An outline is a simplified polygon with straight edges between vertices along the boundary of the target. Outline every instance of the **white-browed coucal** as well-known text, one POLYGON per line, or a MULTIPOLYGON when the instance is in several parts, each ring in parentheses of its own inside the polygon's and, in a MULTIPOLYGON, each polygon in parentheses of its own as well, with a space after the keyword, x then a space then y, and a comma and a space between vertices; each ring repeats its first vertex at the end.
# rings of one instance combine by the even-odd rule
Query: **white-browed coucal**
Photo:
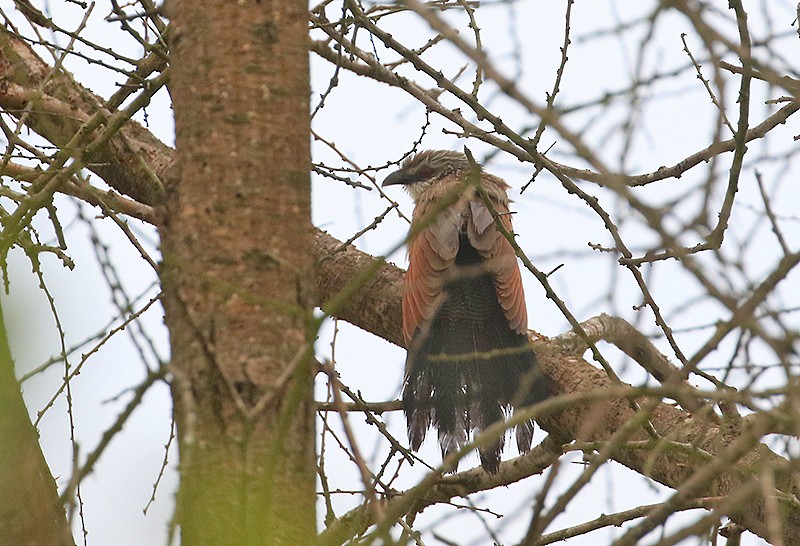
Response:
MULTIPOLYGON (((487 173, 461 153, 442 150, 427 150, 406 159, 399 170, 389 175, 382 185, 404 185, 415 202, 408 244, 409 263, 403 297, 403 330, 408 351, 405 380, 402 397, 411 447, 418 451, 430 426, 436 427, 443 457, 467 443, 473 435, 510 414, 514 409, 541 401, 549 396, 547 380, 536 372, 536 356, 527 339, 527 312, 520 272, 513 247, 495 225, 495 219, 478 191, 480 186, 507 231, 512 231, 507 184, 500 178, 487 173)), ((489 472, 497 472, 504 441, 502 436, 496 443, 480 450, 481 465, 489 472)), ((521 453, 530 449, 533 432, 533 421, 516 426, 517 445, 521 453)))

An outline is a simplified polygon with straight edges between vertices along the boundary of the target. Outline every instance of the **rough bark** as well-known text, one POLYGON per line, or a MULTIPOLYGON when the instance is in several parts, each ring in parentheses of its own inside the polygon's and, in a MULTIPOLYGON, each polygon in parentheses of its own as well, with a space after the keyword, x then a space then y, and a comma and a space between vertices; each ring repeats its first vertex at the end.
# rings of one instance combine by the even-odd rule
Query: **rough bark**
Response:
POLYGON ((404 271, 392 264, 387 264, 360 251, 351 245, 345 245, 324 231, 316 230, 314 237, 315 275, 318 296, 317 303, 324 311, 400 346, 404 345, 402 331, 397 328, 402 319, 401 296, 404 271))
POLYGON ((2 312, 0 308, 0 440, 0 514, 0 543, 24 546, 57 546, 74 544, 64 510, 60 502, 56 486, 39 444, 38 433, 31 422, 15 374, 2 312))
POLYGON ((164 301, 172 348, 173 394, 179 433, 181 481, 177 515, 184 545, 309 544, 315 535, 315 473, 312 383, 312 274, 310 206, 309 85, 305 2, 292 1, 232 2, 224 0, 172 2, 172 92, 176 123, 176 185, 169 187, 162 231, 164 301))

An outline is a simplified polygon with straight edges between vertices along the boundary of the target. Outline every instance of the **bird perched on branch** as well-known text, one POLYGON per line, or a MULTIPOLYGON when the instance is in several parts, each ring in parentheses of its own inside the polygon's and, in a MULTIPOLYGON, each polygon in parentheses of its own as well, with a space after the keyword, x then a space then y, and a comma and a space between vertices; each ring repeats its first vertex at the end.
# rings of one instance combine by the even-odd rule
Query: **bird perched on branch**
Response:
MULTIPOLYGON (((399 170, 385 178, 383 186, 404 185, 415 202, 408 244, 409 263, 403 297, 403 331, 408 351, 404 387, 402 395, 411 448, 418 451, 431 425, 436 428, 443 458, 467 443, 472 435, 501 420, 514 409, 543 400, 549 396, 547 382, 536 370, 536 358, 527 338, 527 314, 520 272, 513 247, 495 223, 494 211, 505 230, 512 231, 507 184, 501 179, 486 172, 462 153, 442 150, 427 150, 406 159, 399 170)), ((490 472, 497 472, 504 441, 502 436, 495 444, 479 448, 482 468, 490 472)), ((516 427, 517 446, 521 452, 529 451, 533 433, 533 422, 529 421, 516 427)))

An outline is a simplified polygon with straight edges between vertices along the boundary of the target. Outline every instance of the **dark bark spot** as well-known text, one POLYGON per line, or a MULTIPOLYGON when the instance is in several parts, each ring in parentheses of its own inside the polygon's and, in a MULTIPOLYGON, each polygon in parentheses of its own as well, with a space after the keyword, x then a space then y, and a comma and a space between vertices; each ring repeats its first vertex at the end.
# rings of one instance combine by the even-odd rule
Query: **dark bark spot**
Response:
POLYGON ((265 22, 251 27, 251 31, 254 36, 267 46, 271 46, 278 42, 279 30, 277 25, 269 21, 265 22))
POLYGON ((279 262, 276 258, 266 251, 259 249, 252 249, 245 252, 244 257, 245 260, 253 264, 253 266, 260 270, 270 269, 279 265, 279 262))

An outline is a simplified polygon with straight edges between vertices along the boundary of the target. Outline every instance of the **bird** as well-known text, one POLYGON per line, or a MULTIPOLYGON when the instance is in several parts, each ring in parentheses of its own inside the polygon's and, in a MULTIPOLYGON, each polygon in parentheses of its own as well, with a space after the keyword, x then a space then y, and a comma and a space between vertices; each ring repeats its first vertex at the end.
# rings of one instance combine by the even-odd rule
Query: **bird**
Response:
MULTIPOLYGON (((527 312, 521 275, 514 248, 501 231, 482 194, 487 198, 504 229, 512 233, 507 182, 487 172, 464 153, 446 150, 424 150, 406 158, 397 170, 384 179, 382 186, 403 185, 415 203, 407 244, 409 265, 405 277, 402 301, 402 326, 407 352, 402 400, 410 446, 415 451, 420 449, 431 426, 436 429, 443 459, 469 442, 476 434, 513 413, 514 409, 533 404, 552 396, 548 378, 541 374, 527 335, 527 312)), ((497 473, 505 441, 504 434, 492 445, 479 448, 481 467, 489 473, 497 473)), ((516 444, 521 453, 529 451, 535 426, 532 420, 516 425, 516 444)))

